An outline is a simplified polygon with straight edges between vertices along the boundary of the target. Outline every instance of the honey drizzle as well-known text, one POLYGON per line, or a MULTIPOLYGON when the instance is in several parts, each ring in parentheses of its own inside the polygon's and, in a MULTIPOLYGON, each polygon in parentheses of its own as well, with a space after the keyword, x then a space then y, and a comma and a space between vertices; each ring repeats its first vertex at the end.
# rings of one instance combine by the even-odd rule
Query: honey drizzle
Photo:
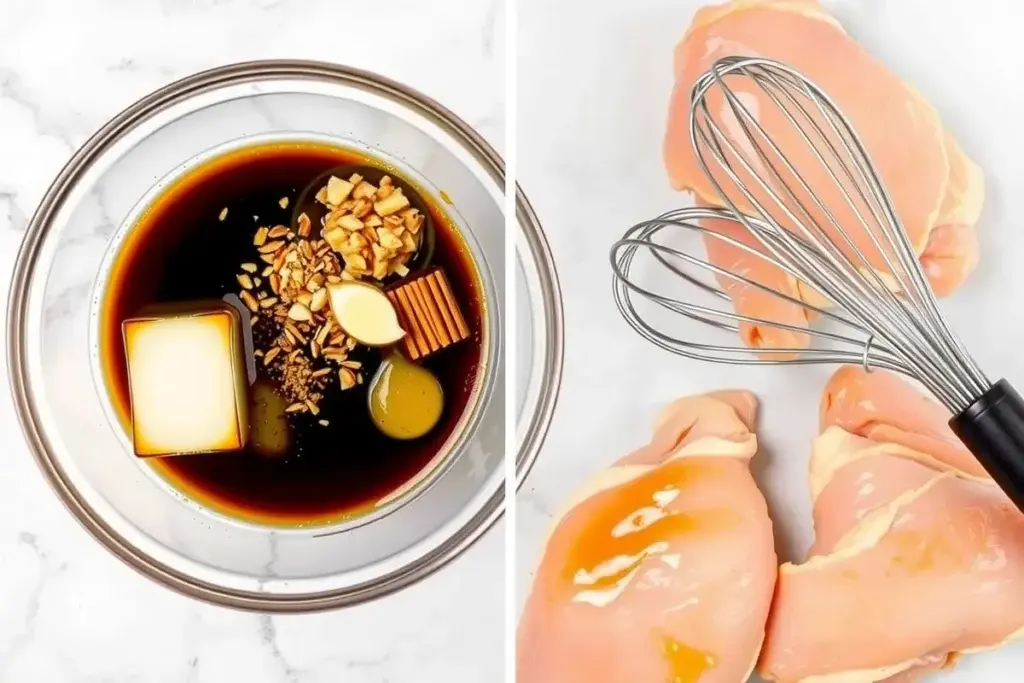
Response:
POLYGON ((717 665, 717 659, 711 654, 697 649, 666 636, 663 640, 662 652, 669 665, 669 672, 668 683, 697 683, 704 674, 717 665))
POLYGON ((683 511, 673 504, 689 487, 716 476, 719 464, 705 461, 699 462, 684 458, 661 466, 619 487, 600 494, 600 503, 588 509, 586 518, 563 568, 562 579, 574 588, 574 599, 602 592, 614 600, 647 558, 667 553, 675 540, 701 533, 716 533, 739 523, 738 513, 730 509, 710 508, 683 511))

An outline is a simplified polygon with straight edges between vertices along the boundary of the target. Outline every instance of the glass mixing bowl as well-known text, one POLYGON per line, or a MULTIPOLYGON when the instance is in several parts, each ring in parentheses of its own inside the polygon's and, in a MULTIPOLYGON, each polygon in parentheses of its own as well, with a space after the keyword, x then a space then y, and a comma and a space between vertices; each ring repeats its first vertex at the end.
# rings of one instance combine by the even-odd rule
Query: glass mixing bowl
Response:
MULTIPOLYGON (((467 126, 435 102, 378 76, 332 65, 306 62, 257 62, 224 67, 183 79, 137 102, 109 122, 80 149, 52 185, 31 222, 16 266, 9 309, 9 357, 14 398, 25 434, 50 484, 74 515, 107 548, 142 573, 190 596, 234 607, 267 611, 302 611, 336 607, 384 595, 430 574, 467 548, 501 516, 504 486, 505 400, 502 319, 507 265, 503 224, 503 168, 497 154, 467 126), (131 454, 94 367, 93 315, 111 246, 147 194, 217 149, 281 138, 335 140, 380 150, 446 193, 483 276, 487 305, 483 378, 456 440, 440 463, 367 523, 339 528, 272 528, 243 523, 214 513, 177 493, 131 454)), ((552 262, 535 217, 519 196, 520 241, 514 273, 528 320, 517 331, 522 390, 517 390, 517 471, 523 475, 535 457, 554 405, 561 365, 561 311, 552 262)))

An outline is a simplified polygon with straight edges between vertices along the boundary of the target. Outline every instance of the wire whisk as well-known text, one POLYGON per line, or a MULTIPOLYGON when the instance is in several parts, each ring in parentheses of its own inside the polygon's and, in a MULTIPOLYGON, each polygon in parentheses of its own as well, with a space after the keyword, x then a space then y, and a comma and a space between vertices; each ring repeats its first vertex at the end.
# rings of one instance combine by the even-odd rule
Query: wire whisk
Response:
POLYGON ((625 320, 647 340, 675 354, 707 361, 749 365, 768 364, 853 363, 896 371, 920 381, 956 415, 950 425, 1018 504, 1024 507, 1024 402, 1004 380, 993 386, 943 318, 914 248, 878 172, 849 120, 820 88, 786 64, 763 58, 731 57, 719 61, 695 83, 690 99, 690 140, 699 165, 717 193, 719 208, 698 206, 676 210, 632 227, 611 250, 616 303, 625 320), (668 286, 643 285, 650 273, 642 263, 653 265, 670 278, 668 286), (710 329, 732 337, 716 344, 705 338, 710 329), (677 245, 698 234, 705 249, 677 245), (688 324, 680 334, 678 316, 655 313, 658 309, 684 317, 688 324))
MULTIPOLYGON (((739 365, 760 365, 838 363, 862 364, 866 369, 881 367, 905 373, 912 372, 883 342, 874 342, 870 332, 841 312, 827 309, 777 291, 755 280, 726 270, 688 251, 659 240, 684 232, 700 233, 706 241, 714 239, 764 259, 763 253, 729 235, 706 226, 709 221, 728 221, 740 226, 744 225, 729 209, 692 207, 670 211, 654 219, 635 225, 616 243, 612 253, 612 266, 616 277, 614 295, 620 312, 630 325, 647 340, 668 351, 698 360, 739 365), (672 312, 728 333, 725 339, 736 340, 741 336, 741 324, 769 327, 811 337, 828 345, 824 347, 750 347, 734 343, 718 344, 678 338, 663 331, 638 309, 633 298, 638 295, 672 312), (809 314, 833 320, 852 329, 845 333, 797 326, 733 312, 729 295, 719 286, 691 273, 688 267, 712 273, 717 279, 739 283, 799 307, 809 314), (711 295, 707 304, 698 304, 693 292, 685 290, 686 300, 660 293, 630 278, 638 250, 648 251, 663 269, 701 291, 711 295)), ((796 276, 782 263, 775 265, 786 274, 796 276)), ((747 221, 757 223, 757 219, 747 217, 747 221)))
POLYGON ((613 248, 617 303, 628 322, 648 339, 670 351, 705 360, 743 364, 814 363, 855 363, 894 370, 919 379, 955 413, 964 409, 991 385, 940 314, 934 296, 890 198, 850 122, 818 87, 786 65, 762 58, 728 58, 716 63, 694 86, 691 99, 691 141, 699 161, 726 209, 685 208, 635 226, 613 248), (737 273, 658 241, 665 231, 699 232, 708 250, 726 248, 763 261, 768 273, 780 271, 802 285, 787 293, 748 274, 737 273), (631 298, 638 294, 668 309, 732 333, 733 345, 713 344, 666 335, 642 317, 631 298), (722 308, 695 305, 690 295, 665 296, 642 286, 631 275, 636 250, 641 248, 652 251, 660 264, 699 289, 716 295, 722 308), (723 289, 750 289, 800 308, 808 319, 824 318, 847 328, 842 333, 728 310, 732 299, 723 289), (797 346, 738 346, 738 334, 743 326, 781 330, 797 346), (736 85, 762 94, 758 101, 772 103, 779 113, 770 120, 788 125, 786 132, 765 130, 765 112, 753 113, 736 85), (683 263, 713 272, 720 286, 712 287, 682 270, 683 263), (706 224, 710 218, 725 229, 715 230, 706 224))

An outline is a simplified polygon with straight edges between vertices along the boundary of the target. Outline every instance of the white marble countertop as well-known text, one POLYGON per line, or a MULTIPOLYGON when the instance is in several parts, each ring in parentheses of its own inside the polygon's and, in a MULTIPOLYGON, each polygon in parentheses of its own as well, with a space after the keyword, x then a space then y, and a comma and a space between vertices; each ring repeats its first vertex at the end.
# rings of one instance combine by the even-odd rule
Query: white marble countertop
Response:
MULTIPOLYGON (((517 594, 524 597, 552 515, 572 490, 599 469, 647 440, 656 410, 676 396, 719 388, 750 387, 761 399, 760 433, 762 446, 754 471, 768 499, 785 559, 800 559, 811 538, 806 472, 810 441, 817 427, 817 405, 828 369, 752 369, 706 365, 669 355, 640 339, 620 318, 611 296, 610 246, 630 225, 685 204, 687 198, 670 190, 660 155, 672 78, 672 50, 685 31, 700 0, 635 0, 626 4, 580 0, 519 0, 518 99, 519 180, 545 227, 558 267, 565 305, 567 351, 561 396, 549 437, 518 501, 517 594)), ((981 229, 981 266, 966 287, 943 305, 968 346, 986 369, 1022 382, 1024 373, 1017 337, 1004 330, 1024 330, 1024 313, 1006 303, 1024 295, 1024 276, 1018 262, 1024 252, 1024 236, 1014 202, 1024 194, 1024 134, 1017 123, 1024 114, 1024 90, 1015 76, 1024 66, 1024 53, 1019 48, 1020 6, 1009 1, 959 2, 847 0, 828 3, 850 32, 930 98, 967 150, 987 171, 988 195, 981 229)), ((1017 680, 1024 661, 1024 644, 963 659, 955 672, 937 679, 951 682, 1017 680)))
MULTIPOLYGON (((188 600, 144 579, 112 557, 82 530, 49 490, 25 447, 7 391, 0 393, 0 441, 4 444, 0 489, 0 682, 65 683, 329 683, 402 683, 413 680, 470 683, 500 680, 503 664, 502 595, 503 540, 500 527, 441 573, 399 594, 373 604, 322 615, 271 617, 233 612, 188 600)), ((0 280, 5 290, 26 222, 53 177, 79 144, 109 117, 149 91, 198 70, 230 62, 267 58, 306 58, 333 61, 374 70, 418 88, 452 109, 501 149, 503 126, 503 6, 500 0, 391 1, 383 8, 321 0, 4 0, 0 4, 0 280), (400 50, 380 49, 377 37, 384 32, 400 37, 400 50), (358 20, 343 17, 345 4, 357 8, 358 20)))

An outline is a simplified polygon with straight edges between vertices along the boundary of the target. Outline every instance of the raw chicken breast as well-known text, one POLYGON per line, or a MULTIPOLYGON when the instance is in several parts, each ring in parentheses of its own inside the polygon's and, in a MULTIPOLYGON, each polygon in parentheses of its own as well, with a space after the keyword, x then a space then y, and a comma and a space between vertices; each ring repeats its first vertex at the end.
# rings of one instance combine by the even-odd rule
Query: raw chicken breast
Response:
MULTIPOLYGON (((960 470, 941 451, 923 452, 895 443, 879 443, 831 425, 814 442, 811 471, 816 540, 809 560, 801 565, 782 565, 759 670, 766 679, 787 683, 913 683, 927 673, 951 665, 959 654, 997 647, 1024 634, 1024 517, 992 481, 960 470)), ((907 385, 904 400, 922 399, 907 385)), ((924 446, 937 443, 934 439, 919 439, 924 446)), ((900 407, 898 396, 889 408, 900 407)))
POLYGON ((897 375, 883 371, 866 372, 860 367, 847 366, 840 369, 830 378, 823 393, 820 418, 822 429, 834 425, 876 442, 889 442, 902 445, 919 452, 926 453, 951 467, 973 476, 989 477, 982 466, 953 433, 948 425, 951 415, 942 405, 922 394, 897 375))
POLYGON ((518 683, 743 683, 748 679, 760 649, 777 570, 771 526, 764 499, 749 472, 748 463, 757 450, 756 436, 751 432, 756 408, 755 397, 742 391, 680 399, 663 411, 650 444, 619 460, 582 489, 559 518, 548 541, 518 629, 518 683))
MULTIPOLYGON (((763 325, 744 320, 738 323, 740 337, 748 347, 774 349, 803 349, 806 345, 806 335, 803 331, 811 319, 810 310, 741 281, 716 273, 716 279, 722 290, 732 301, 737 313, 770 321, 776 325, 763 325)), ((809 298, 802 295, 800 282, 781 269, 767 268, 762 260, 727 242, 714 237, 705 237, 704 242, 709 262, 728 272, 755 282, 769 289, 783 294, 797 301, 805 301, 809 298)), ((761 249, 757 239, 741 224, 734 221, 715 218, 701 221, 703 227, 755 249, 761 249)), ((696 204, 702 207, 712 206, 698 198, 696 204)), ((776 358, 780 360, 791 355, 776 354, 776 358)))
POLYGON ((810 551, 812 556, 830 552, 844 535, 857 525, 866 514, 930 480, 942 468, 941 464, 919 453, 895 444, 885 443, 879 444, 849 433, 837 427, 830 427, 814 441, 811 471, 811 489, 815 505, 813 509, 815 541, 810 551), (829 496, 822 497, 820 493, 828 487, 829 496))
MULTIPOLYGON (((693 84, 718 58, 735 55, 768 57, 794 66, 827 92, 852 122, 888 190, 932 287, 941 295, 952 292, 974 269, 979 255, 975 231, 984 196, 983 175, 942 126, 936 111, 919 95, 855 43, 815 0, 739 0, 699 10, 675 54, 675 88, 671 102, 664 152, 667 169, 674 188, 692 191, 700 203, 725 205, 699 164, 690 142, 690 95, 693 84)), ((848 233, 874 269, 885 270, 885 262, 836 185, 777 108, 757 86, 730 79, 733 89, 848 233)), ((743 273, 762 284, 778 289, 787 295, 821 305, 820 295, 798 286, 760 258, 710 238, 706 239, 712 263, 743 273)), ((747 285, 736 285, 729 293, 736 311, 742 315, 806 327, 806 314, 799 304, 773 299, 747 285)), ((753 347, 776 348, 808 344, 807 336, 756 325, 742 331, 745 343, 753 347)), ((706 96, 713 119, 734 132, 734 143, 746 138, 718 88, 706 96)), ((741 211, 750 206, 720 170, 715 174, 741 211)), ((797 195, 820 225, 828 225, 824 215, 798 190, 797 195)), ((737 167, 740 176, 760 200, 768 201, 742 168, 737 167)), ((771 212, 792 229, 798 230, 777 208, 771 212)), ((751 153, 743 156, 756 167, 762 163, 751 153)), ((844 244, 828 226, 833 241, 844 244)), ((800 214, 791 202, 787 207, 800 214)))

